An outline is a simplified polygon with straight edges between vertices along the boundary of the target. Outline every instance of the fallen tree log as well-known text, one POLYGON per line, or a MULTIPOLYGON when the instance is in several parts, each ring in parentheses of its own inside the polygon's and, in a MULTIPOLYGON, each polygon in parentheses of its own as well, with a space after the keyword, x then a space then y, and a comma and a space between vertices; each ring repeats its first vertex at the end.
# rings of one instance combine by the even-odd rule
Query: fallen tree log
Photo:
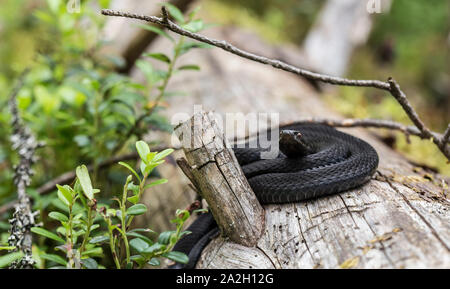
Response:
POLYGON ((196 146, 181 142, 197 184, 202 183, 197 188, 211 206, 213 214, 222 232, 222 236, 215 239, 204 251, 197 268, 385 268, 410 268, 419 267, 448 268, 450 264, 449 241, 449 204, 444 195, 440 195, 440 190, 431 174, 422 172, 416 169, 408 173, 404 165, 387 167, 385 161, 370 182, 363 187, 339 194, 304 202, 278 205, 264 205, 265 223, 259 216, 260 209, 254 194, 245 181, 235 181, 241 176, 234 171, 219 169, 224 166, 240 170, 234 157, 223 158, 223 152, 226 148, 220 145, 219 151, 216 144, 223 144, 223 134, 215 125, 211 114, 202 113, 198 116, 202 121, 193 127, 193 118, 179 126, 176 131, 183 131, 183 137, 198 141, 196 146), (240 193, 239 197, 230 197, 230 189, 240 193), (264 228, 261 237, 254 229, 264 228), (248 236, 248 242, 243 242, 243 236, 248 236), (236 188, 232 183, 242 185, 236 188), (235 232, 242 232, 237 238, 235 232), (224 218, 233 222, 223 222, 224 218))
MULTIPOLYGON (((450 268, 450 210, 448 183, 444 177, 412 164, 402 156, 385 145, 367 129, 341 129, 366 140, 376 149, 380 157, 380 165, 374 178, 364 187, 337 195, 295 204, 265 206, 265 224, 263 234, 255 246, 246 247, 219 237, 209 244, 202 255, 197 268, 413 268, 419 267, 434 268, 450 268)), ((194 104, 202 104, 204 110, 213 110, 223 115, 229 112, 280 112, 280 123, 311 116, 341 118, 322 102, 314 89, 296 76, 241 59, 216 49, 210 50, 193 51, 188 59, 180 59, 180 65, 192 63, 200 64, 201 71, 176 78, 171 85, 171 90, 182 90, 188 92, 190 97, 168 99, 169 107, 166 112, 169 117, 179 113, 191 114, 194 104)), ((208 32, 210 36, 236 43, 235 38, 242 38, 245 33, 235 30, 216 29, 208 32)), ((179 182, 169 189, 170 183, 160 192, 153 192, 166 198, 165 205, 176 197, 176 192, 185 193, 179 182)), ((257 49, 268 56, 273 52, 268 45, 254 39, 242 43, 252 52, 257 49)), ((153 43, 153 49, 162 50, 166 44, 165 39, 153 43)), ((173 179, 181 174, 168 168, 163 174, 173 179)), ((187 205, 174 202, 175 208, 187 205)), ((189 181, 184 177, 185 184, 189 181)))

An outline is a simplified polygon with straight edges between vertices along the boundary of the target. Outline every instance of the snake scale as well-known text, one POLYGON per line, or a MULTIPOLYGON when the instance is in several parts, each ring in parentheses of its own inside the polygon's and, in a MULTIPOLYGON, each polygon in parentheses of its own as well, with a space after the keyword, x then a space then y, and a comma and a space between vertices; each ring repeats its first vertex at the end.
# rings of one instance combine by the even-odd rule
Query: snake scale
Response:
MULTIPOLYGON (((341 192, 360 186, 367 182, 374 173, 378 165, 378 155, 371 145, 360 139, 337 130, 329 126, 316 124, 294 124, 280 127, 279 150, 278 157, 271 159, 261 159, 261 152, 265 150, 257 146, 253 149, 248 146, 242 148, 234 147, 233 151, 251 187, 261 204, 298 202, 341 192)), ((194 268, 197 261, 203 249, 214 236, 218 235, 218 228, 210 212, 199 216, 196 220, 187 230, 193 232, 183 237, 175 246, 173 250, 183 252, 189 256, 189 263, 185 265, 181 264, 172 265, 171 268, 194 268)))

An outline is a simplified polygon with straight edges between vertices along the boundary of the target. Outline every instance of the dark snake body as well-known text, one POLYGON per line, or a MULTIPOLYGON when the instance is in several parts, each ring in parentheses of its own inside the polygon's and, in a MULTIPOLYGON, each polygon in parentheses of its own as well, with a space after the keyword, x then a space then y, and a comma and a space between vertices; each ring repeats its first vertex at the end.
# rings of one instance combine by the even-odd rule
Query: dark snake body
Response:
MULTIPOLYGON (((235 155, 251 187, 261 204, 298 202, 345 191, 359 186, 367 182, 374 173, 378 165, 378 156, 376 152, 369 144, 362 140, 324 125, 312 124, 296 124, 280 127, 280 131, 294 132, 287 140, 280 138, 280 152, 277 158, 271 159, 261 159, 260 153, 265 150, 258 148, 233 148, 235 155)), ((186 236, 177 243, 173 250, 186 253, 190 259, 190 263, 186 265, 177 264, 171 268, 194 268, 201 252, 211 239, 217 235, 217 225, 209 212, 201 216, 187 229, 193 233, 186 236)))

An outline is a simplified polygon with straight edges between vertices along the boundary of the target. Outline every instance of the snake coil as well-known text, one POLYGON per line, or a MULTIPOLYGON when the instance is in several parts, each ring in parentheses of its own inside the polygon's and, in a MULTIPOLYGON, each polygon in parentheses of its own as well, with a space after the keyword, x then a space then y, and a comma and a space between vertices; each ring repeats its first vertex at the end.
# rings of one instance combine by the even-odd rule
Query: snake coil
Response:
MULTIPOLYGON (((371 145, 360 139, 337 130, 328 126, 316 124, 296 124, 280 127, 280 135, 279 142, 280 152, 275 159, 261 159, 261 152, 266 151, 260 147, 252 148, 247 144, 244 148, 233 148, 235 155, 249 183, 260 203, 264 204, 273 203, 287 203, 298 202, 341 192, 360 186, 367 182, 374 173, 378 165, 378 155, 371 145)), ((203 249, 218 233, 217 225, 210 213, 200 216, 187 230, 193 232, 181 239, 174 247, 174 251, 180 251, 188 255, 190 260, 187 265, 177 264, 170 268, 194 268, 197 261, 203 249)))

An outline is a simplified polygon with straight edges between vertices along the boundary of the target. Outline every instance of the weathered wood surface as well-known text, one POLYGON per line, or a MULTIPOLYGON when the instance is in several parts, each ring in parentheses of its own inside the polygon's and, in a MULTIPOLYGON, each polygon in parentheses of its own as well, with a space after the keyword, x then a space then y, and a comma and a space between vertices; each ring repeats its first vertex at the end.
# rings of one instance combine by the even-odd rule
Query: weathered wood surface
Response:
POLYGON ((215 118, 213 113, 198 112, 190 119, 175 128, 175 132, 180 140, 191 172, 188 176, 193 182, 202 196, 206 200, 213 215, 221 230, 221 235, 227 237, 230 241, 247 246, 254 246, 260 237, 264 223, 264 211, 252 191, 241 169, 227 140, 215 118))
MULTIPOLYGON (((450 268, 450 222, 448 190, 441 176, 413 166, 403 157, 379 141, 371 131, 360 129, 346 129, 345 131, 364 139, 374 146, 381 158, 377 175, 364 187, 337 195, 295 204, 265 206, 265 226, 263 235, 256 247, 249 248, 218 238, 209 244, 198 264, 198 268, 335 268, 341 267, 362 268, 414 268, 419 267, 450 268)), ((194 104, 202 104, 204 110, 214 110, 222 115, 228 112, 279 112, 281 122, 309 116, 340 117, 323 103, 315 90, 303 80, 295 76, 236 57, 217 49, 192 51, 180 60, 179 65, 195 63, 200 65, 202 71, 177 75, 170 84, 170 89, 186 91, 188 95, 168 99, 169 106, 166 112, 169 118, 177 113, 192 115, 194 104)), ((274 48, 245 32, 229 29, 216 29, 206 32, 206 34, 238 44, 244 48, 268 56, 284 53, 283 48, 274 48)), ((161 173, 171 180, 166 186, 156 189, 152 194, 164 199, 167 212, 188 205, 174 202, 172 210, 166 206, 187 192, 188 179, 182 175, 181 170, 166 166, 161 173)), ((150 46, 151 51, 167 51, 168 43, 161 38, 150 46)), ((291 54, 285 53, 287 62, 291 54)), ((135 78, 142 77, 135 71, 135 78)), ((156 135, 150 134, 149 140, 156 135)))

